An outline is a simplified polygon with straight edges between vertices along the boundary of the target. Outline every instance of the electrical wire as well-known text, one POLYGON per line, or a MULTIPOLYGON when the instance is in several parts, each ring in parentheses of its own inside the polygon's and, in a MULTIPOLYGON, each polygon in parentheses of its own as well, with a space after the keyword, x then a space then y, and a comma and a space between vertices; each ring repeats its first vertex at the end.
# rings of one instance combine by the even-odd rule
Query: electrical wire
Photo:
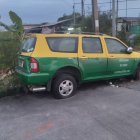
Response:
MULTIPOLYGON (((121 11, 126 10, 126 14, 127 12, 127 10, 139 10, 140 8, 138 7, 128 7, 130 2, 140 2, 140 0, 118 0, 118 2, 119 6, 123 5, 121 4, 127 2, 127 7, 125 8, 121 8, 119 9, 118 7, 118 11, 121 11)), ((112 5, 112 0, 105 2, 98 2, 99 7, 101 8, 103 4, 104 5, 110 5, 107 7, 111 9, 110 10, 98 10, 102 12, 108 11, 107 12, 112 10, 112 8, 111 10, 112 6, 111 3, 112 5)), ((93 6, 91 5, 93 4, 85 3, 86 0, 84 0, 84 5, 87 6, 88 6, 88 10, 89 10, 89 6, 93 6)), ((79 2, 77 2, 73 4, 77 5, 80 5, 82 3, 79 2)))

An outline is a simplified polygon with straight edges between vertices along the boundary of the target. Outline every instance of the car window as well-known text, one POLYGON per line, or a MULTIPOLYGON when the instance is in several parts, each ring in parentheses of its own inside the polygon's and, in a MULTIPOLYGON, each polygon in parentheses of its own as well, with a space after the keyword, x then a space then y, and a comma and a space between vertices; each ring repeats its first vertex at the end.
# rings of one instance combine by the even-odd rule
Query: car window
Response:
POLYGON ((34 38, 30 38, 26 39, 22 42, 21 48, 21 52, 32 52, 34 49, 36 41, 36 40, 35 36, 34 38))
POLYGON ((108 38, 106 39, 105 39, 108 50, 109 53, 124 54, 126 53, 126 46, 124 45, 120 42, 117 40, 108 38))
POLYGON ((82 45, 83 49, 83 52, 86 53, 103 53, 102 47, 100 39, 96 37, 97 38, 93 37, 83 37, 82 45))
POLYGON ((46 39, 50 49, 54 52, 62 52, 75 53, 77 52, 77 48, 78 44, 77 45, 78 41, 78 38, 74 37, 47 37, 46 39))

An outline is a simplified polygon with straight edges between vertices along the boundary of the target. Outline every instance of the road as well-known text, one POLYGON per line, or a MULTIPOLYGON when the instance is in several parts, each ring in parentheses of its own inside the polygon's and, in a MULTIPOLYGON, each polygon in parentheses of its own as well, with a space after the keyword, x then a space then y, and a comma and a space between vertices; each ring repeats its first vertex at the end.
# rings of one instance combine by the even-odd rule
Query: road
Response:
POLYGON ((119 85, 120 87, 109 85, 104 82, 102 83, 92 83, 83 85, 79 88, 77 93, 74 97, 67 99, 63 100, 59 100, 53 99, 50 95, 42 93, 26 95, 20 94, 13 96, 5 97, 0 99, 0 140, 139 140, 140 138, 140 82, 123 82, 119 85))

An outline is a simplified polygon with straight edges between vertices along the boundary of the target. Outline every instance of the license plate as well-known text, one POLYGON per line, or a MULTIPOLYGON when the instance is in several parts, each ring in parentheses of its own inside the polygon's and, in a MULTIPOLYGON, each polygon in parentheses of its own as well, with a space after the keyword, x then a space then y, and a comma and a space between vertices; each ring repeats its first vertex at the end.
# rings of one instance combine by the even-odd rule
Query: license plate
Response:
POLYGON ((23 67, 24 63, 24 61, 20 60, 19 62, 19 66, 22 67, 23 67))

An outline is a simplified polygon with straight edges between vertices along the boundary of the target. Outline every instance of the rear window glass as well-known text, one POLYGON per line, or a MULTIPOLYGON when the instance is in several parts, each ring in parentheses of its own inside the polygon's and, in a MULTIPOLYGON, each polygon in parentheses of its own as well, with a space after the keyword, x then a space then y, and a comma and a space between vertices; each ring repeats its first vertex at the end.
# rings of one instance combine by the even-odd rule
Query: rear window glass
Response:
POLYGON ((75 53, 77 52, 77 48, 78 44, 77 46, 78 40, 78 38, 74 37, 47 37, 46 39, 50 49, 52 50, 50 51, 57 52, 62 52, 75 53))
POLYGON ((36 38, 27 38, 29 39, 25 39, 22 43, 21 48, 21 52, 32 52, 34 49, 36 41, 36 38))

